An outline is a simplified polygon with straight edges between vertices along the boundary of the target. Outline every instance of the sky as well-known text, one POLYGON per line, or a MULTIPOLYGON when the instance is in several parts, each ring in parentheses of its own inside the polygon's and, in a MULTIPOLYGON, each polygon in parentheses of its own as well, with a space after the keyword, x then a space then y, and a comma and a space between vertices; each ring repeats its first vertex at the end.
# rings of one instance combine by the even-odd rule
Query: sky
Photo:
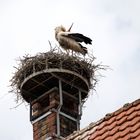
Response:
POLYGON ((39 52, 45 52, 49 51, 48 39, 54 47, 57 43, 54 37, 54 29, 56 26, 63 25, 68 29, 73 21, 74 24, 71 31, 78 32, 90 37, 93 41, 93 46, 88 46, 88 50, 96 57, 96 63, 101 63, 110 67, 110 69, 100 72, 103 77, 99 77, 99 81, 95 91, 90 91, 89 97, 84 105, 83 114, 81 121, 81 129, 87 126, 92 122, 96 122, 105 116, 105 114, 113 112, 122 107, 125 103, 130 103, 140 98, 140 85, 139 87, 140 79, 140 19, 139 15, 140 11, 139 4, 140 6, 140 0, 69 0, 71 1, 61 0, 57 1, 53 0, 0 0, 0 63, 1 67, 0 72, 1 81, 0 88, 0 120, 0 139, 7 140, 32 140, 33 138, 32 126, 29 119, 29 106, 23 104, 15 108, 16 104, 15 101, 15 94, 7 92, 12 88, 9 87, 10 83, 9 81, 15 71, 13 66, 17 66, 17 62, 18 58, 23 56, 26 54, 35 55, 39 52))

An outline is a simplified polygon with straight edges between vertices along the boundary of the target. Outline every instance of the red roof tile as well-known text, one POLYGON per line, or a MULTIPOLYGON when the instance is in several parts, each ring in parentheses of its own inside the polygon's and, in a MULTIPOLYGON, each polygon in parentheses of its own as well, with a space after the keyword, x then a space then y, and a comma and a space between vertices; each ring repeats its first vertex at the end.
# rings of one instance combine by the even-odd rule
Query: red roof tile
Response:
POLYGON ((91 123, 88 127, 77 132, 75 132, 65 139, 68 140, 140 140, 140 99, 138 100, 137 100, 132 103, 128 103, 118 110, 112 113, 108 114, 102 119, 95 123, 91 123))

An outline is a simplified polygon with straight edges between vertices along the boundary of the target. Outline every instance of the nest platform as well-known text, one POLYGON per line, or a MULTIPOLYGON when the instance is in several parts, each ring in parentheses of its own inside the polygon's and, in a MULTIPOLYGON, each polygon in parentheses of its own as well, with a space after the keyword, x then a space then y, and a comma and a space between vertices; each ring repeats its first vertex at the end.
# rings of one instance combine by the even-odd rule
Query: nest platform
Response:
POLYGON ((11 85, 13 89, 12 92, 16 93, 17 99, 18 100, 22 99, 29 103, 54 87, 58 87, 58 83, 60 79, 62 82, 62 89, 67 92, 71 93, 74 96, 78 96, 77 92, 80 90, 82 94, 82 100, 84 100, 88 95, 89 90, 94 88, 97 81, 95 76, 95 72, 99 67, 99 65, 94 65, 94 57, 90 58, 86 58, 88 59, 82 57, 72 56, 62 52, 57 52, 53 50, 50 51, 45 53, 40 53, 34 56, 25 55, 22 59, 20 57, 20 62, 18 68, 16 68, 17 70, 11 80, 11 85))

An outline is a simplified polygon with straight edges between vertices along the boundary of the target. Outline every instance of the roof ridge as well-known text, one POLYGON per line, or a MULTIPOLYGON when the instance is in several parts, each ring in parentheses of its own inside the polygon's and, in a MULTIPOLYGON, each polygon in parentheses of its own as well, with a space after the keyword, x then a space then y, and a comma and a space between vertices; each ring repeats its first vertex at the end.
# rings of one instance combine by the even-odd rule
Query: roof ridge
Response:
POLYGON ((135 106, 140 103, 140 99, 138 99, 136 100, 131 103, 125 103, 122 107, 115 111, 111 113, 108 113, 104 116, 106 117, 103 117, 104 120, 108 120, 109 119, 113 116, 117 116, 116 115, 123 112, 124 111, 128 110, 130 107, 135 106))
POLYGON ((123 112, 124 111, 128 110, 130 107, 135 106, 140 103, 140 99, 138 99, 130 103, 125 103, 122 107, 115 111, 111 113, 107 113, 104 117, 98 120, 97 122, 93 122, 88 125, 94 124, 95 125, 91 127, 93 127, 97 125, 98 125, 104 121, 106 121, 110 119, 112 117, 118 115, 118 114, 123 112))
POLYGON ((138 99, 130 103, 125 103, 122 107, 117 110, 111 113, 115 114, 115 116, 122 112, 127 110, 133 106, 135 106, 140 103, 140 99, 138 99))

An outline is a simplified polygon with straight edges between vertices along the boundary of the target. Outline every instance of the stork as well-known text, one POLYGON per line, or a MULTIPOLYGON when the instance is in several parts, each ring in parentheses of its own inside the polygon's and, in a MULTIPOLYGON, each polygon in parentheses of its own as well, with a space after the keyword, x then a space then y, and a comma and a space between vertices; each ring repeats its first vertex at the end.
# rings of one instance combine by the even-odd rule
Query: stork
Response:
POLYGON ((92 40, 88 37, 84 36, 83 34, 77 33, 71 33, 70 31, 72 27, 73 23, 70 28, 69 28, 67 32, 65 28, 65 27, 62 26, 62 25, 55 28, 55 37, 61 47, 67 51, 68 50, 72 50, 72 52, 74 51, 78 53, 80 53, 84 55, 86 55, 88 51, 86 50, 88 49, 81 44, 83 41, 86 44, 92 44, 92 40))

